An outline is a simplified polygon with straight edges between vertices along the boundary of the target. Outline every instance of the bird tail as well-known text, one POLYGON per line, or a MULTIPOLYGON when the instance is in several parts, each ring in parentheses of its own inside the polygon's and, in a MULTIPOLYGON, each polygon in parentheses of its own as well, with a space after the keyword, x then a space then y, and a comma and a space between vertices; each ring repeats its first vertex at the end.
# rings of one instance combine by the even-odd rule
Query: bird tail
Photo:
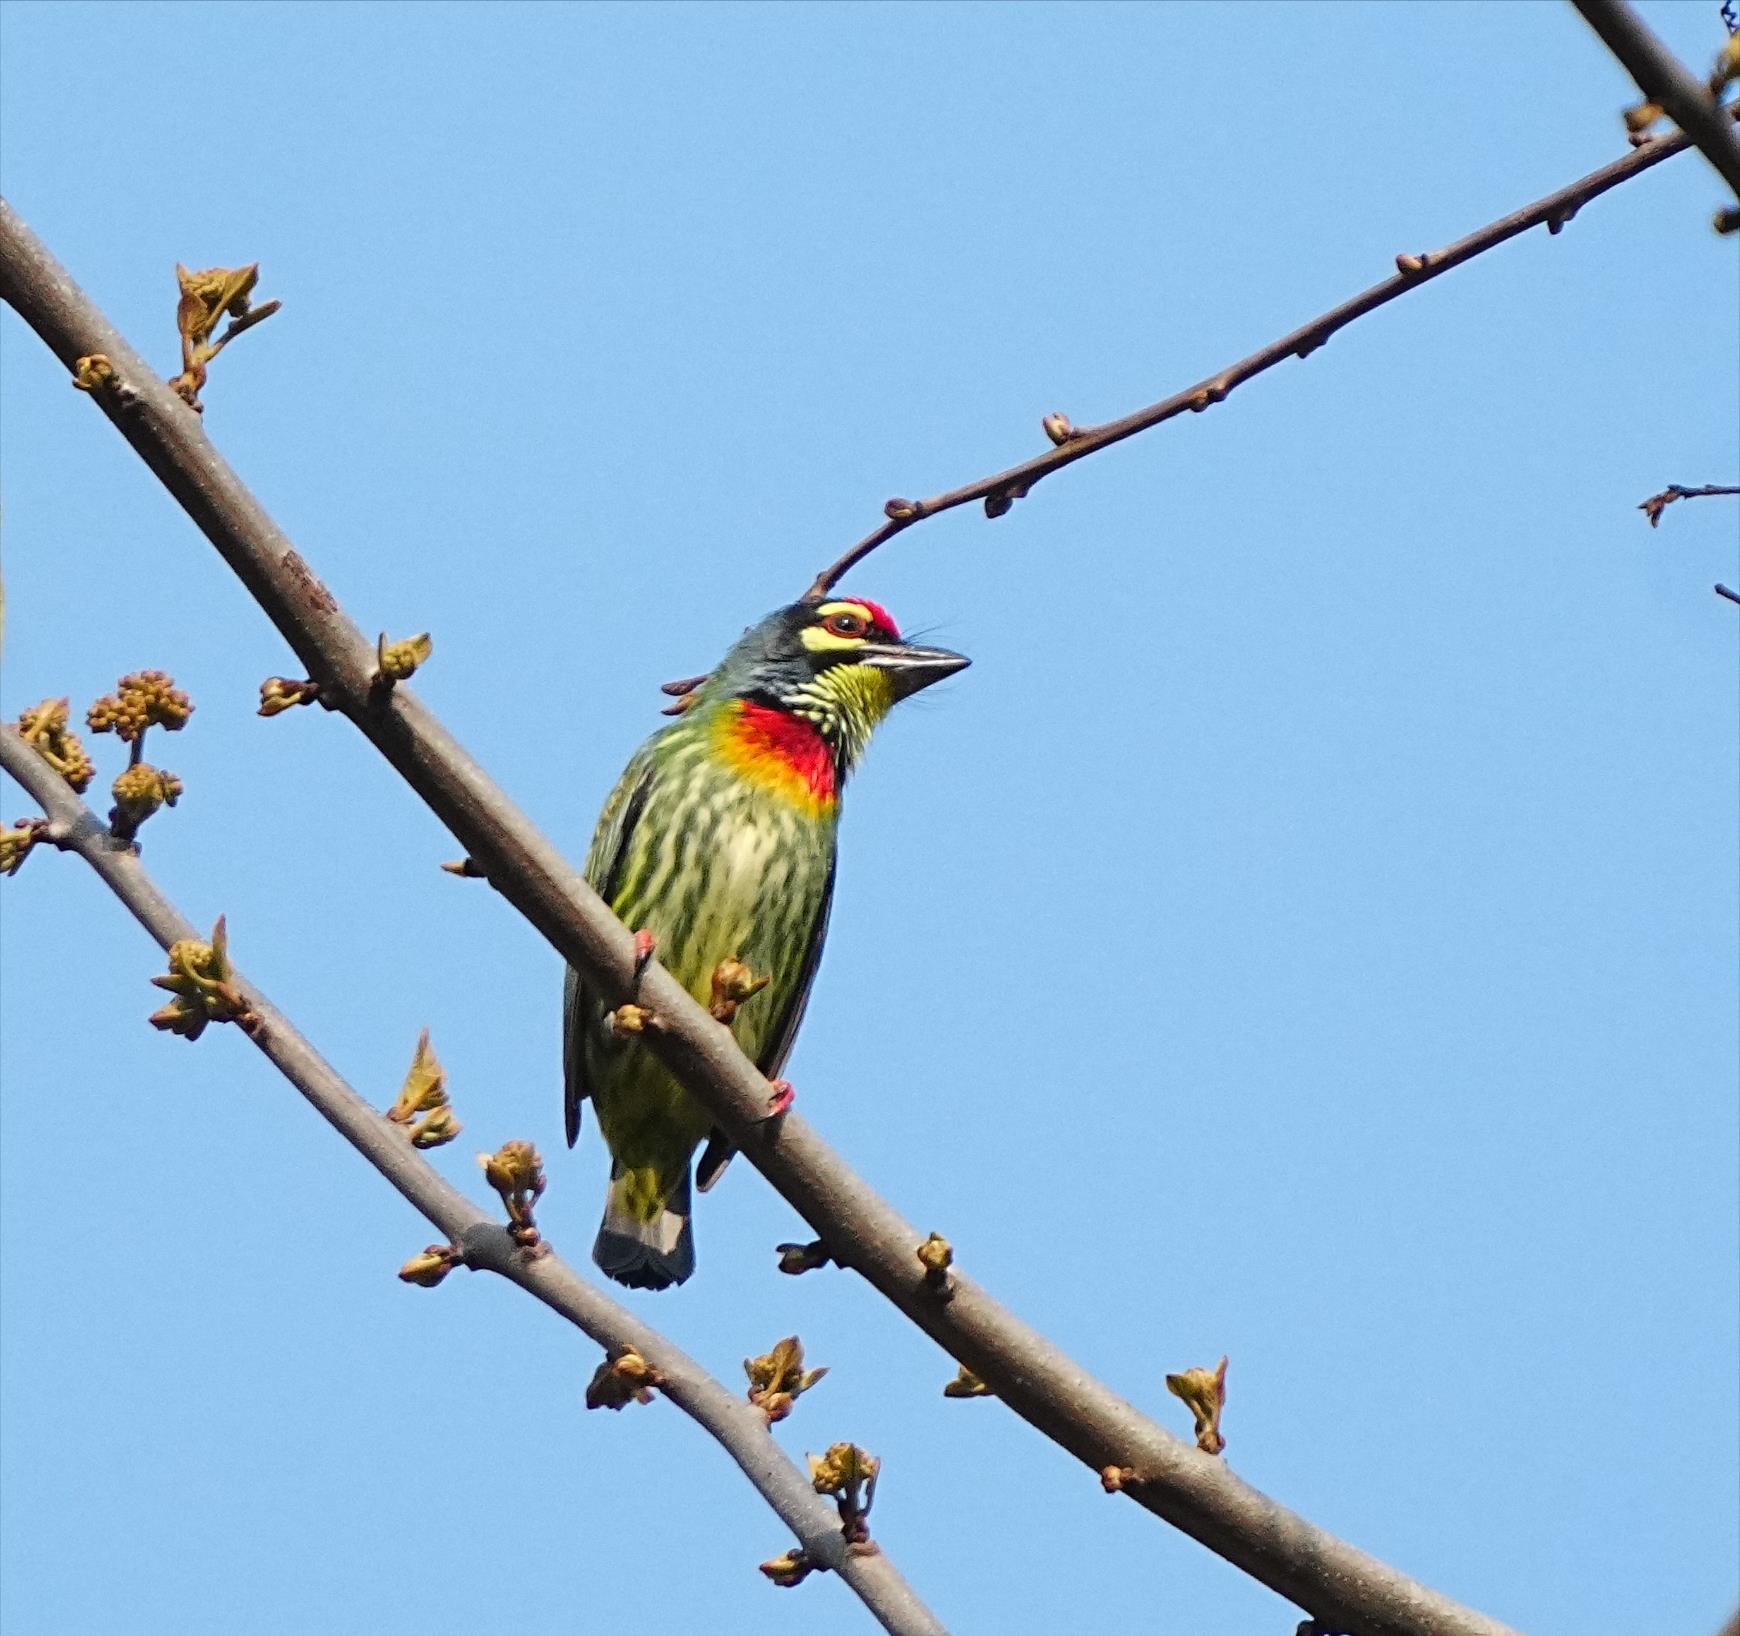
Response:
POLYGON ((649 1217, 639 1205, 647 1196, 648 1173, 613 1166, 603 1219, 593 1250, 594 1261, 608 1277, 630 1288, 663 1289, 683 1282, 694 1272, 695 1258, 691 1222, 691 1191, 689 1171, 686 1162, 679 1183, 649 1217))

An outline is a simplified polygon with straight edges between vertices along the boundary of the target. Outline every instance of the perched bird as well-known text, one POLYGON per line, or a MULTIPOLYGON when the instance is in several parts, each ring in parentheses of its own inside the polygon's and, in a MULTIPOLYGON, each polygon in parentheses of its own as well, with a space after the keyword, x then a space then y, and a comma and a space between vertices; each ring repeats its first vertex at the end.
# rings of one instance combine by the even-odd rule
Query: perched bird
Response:
MULTIPOLYGON (((668 972, 731 1027, 740 1046, 770 1080, 776 1080, 801 1020, 823 947, 832 899, 840 792, 876 726, 894 704, 969 663, 958 653, 904 642, 888 612, 872 601, 845 598, 784 606, 747 631, 713 672, 685 694, 679 716, 636 751, 604 808, 585 864, 586 877, 625 925, 647 935, 668 972)), ((660 1289, 692 1274, 691 1163, 697 1145, 712 1132, 695 1180, 703 1192, 718 1178, 733 1150, 707 1113, 572 970, 567 977, 564 1033, 566 1133, 571 1147, 579 1134, 582 1103, 590 1097, 611 1156, 611 1184, 593 1258, 608 1276, 627 1286, 660 1289)))

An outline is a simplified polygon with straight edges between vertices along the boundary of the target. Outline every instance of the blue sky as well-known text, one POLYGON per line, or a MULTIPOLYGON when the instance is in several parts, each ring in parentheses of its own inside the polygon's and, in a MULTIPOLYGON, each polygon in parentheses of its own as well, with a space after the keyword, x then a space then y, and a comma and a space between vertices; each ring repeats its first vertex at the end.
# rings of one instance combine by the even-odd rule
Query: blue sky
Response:
MULTIPOLYGON (((1721 183, 1688 155, 1380 312, 1229 400, 1056 476, 995 525, 965 510, 904 535, 851 582, 976 664, 889 724, 850 795, 832 943, 791 1073, 806 1113, 917 1224, 946 1232, 971 1271, 1135 1401, 1187 1432, 1163 1374, 1230 1353, 1227 1457, 1246 1478, 1325 1526, 1533 1634, 1713 1628, 1736 1601, 1736 615, 1708 587, 1738 574, 1733 502, 1687 502, 1651 534, 1634 507, 1663 484, 1735 481, 1735 244, 1707 230, 1721 183)), ((259 262, 284 311, 216 361, 209 430, 364 627, 436 634, 420 689, 525 808, 575 853, 670 678, 695 672, 905 495, 946 489, 1037 451, 1045 412, 1099 421, 1185 385, 1438 245, 1617 156, 1629 83, 1567 6, 1536 4, 927 7, 11 5, 0 11, 0 167, 7 195, 134 341, 172 370, 174 266, 259 262)), ((584 1414, 593 1349, 512 1290, 469 1276, 425 1294, 391 1276, 429 1234, 237 1038, 153 1034, 155 950, 79 864, 47 856, 3 886, 4 1092, 0 1121, 0 1614, 9 1632, 331 1632, 534 1629, 869 1629, 837 1582, 775 1592, 753 1570, 789 1542, 734 1469, 670 1406, 584 1414)), ((343 723, 312 711, 259 722, 255 689, 287 652, 193 528, 10 314, 1 327, 8 715, 48 693, 86 702, 128 668, 171 668, 199 710, 163 753, 188 795, 146 830, 147 863, 197 922, 227 912, 237 958, 358 1086, 388 1102, 427 1023, 468 1129, 437 1163, 476 1189, 475 1151, 521 1135, 546 1151, 548 1235, 583 1263, 603 1194, 600 1148, 561 1150, 557 959, 484 887, 438 874, 454 845, 343 723)), ((1293 1628, 1279 1600, 1100 1485, 993 1402, 945 1402, 946 1359, 848 1276, 779 1277, 770 1252, 797 1218, 743 1165, 699 1212, 699 1275, 676 1296, 629 1298, 722 1375, 793 1329, 832 1373, 777 1433, 796 1454, 850 1436, 885 1459, 875 1531, 955 1629, 1039 1634, 1105 1625, 1222 1636, 1293 1628)), ((1645 15, 1700 68, 1720 42, 1715 5, 1652 4, 1645 15)))

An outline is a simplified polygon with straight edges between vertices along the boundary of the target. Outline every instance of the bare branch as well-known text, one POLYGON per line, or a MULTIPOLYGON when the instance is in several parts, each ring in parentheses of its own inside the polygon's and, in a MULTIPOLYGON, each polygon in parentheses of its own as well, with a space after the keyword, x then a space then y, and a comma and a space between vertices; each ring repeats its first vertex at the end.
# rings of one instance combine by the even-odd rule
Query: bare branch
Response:
POLYGON ((829 1247, 1025 1419, 1098 1473, 1111 1465, 1131 1470, 1124 1492, 1327 1624, 1373 1636, 1509 1636, 1508 1627, 1429 1589, 1277 1504, 1126 1402, 954 1267, 943 1293, 917 1255, 922 1238, 795 1113, 766 1121, 768 1083, 721 1025, 656 962, 644 964, 630 931, 405 685, 374 689, 375 650, 207 438, 196 416, 164 386, 9 206, 0 201, 0 293, 72 371, 80 358, 101 352, 109 367, 92 396, 233 568, 320 685, 321 701, 350 718, 401 774, 498 888, 611 1008, 636 1000, 660 1019, 646 1042, 829 1247))
POLYGON ((1670 504, 1685 498, 1740 495, 1740 486, 1709 485, 1694 487, 1672 484, 1641 502, 1638 508, 1645 513, 1652 528, 1659 526, 1661 514, 1670 504))
MULTIPOLYGON (((891 499, 884 508, 887 520, 818 574, 805 596, 819 601, 854 567, 881 546, 919 521, 976 501, 984 501, 989 517, 1001 516, 1043 478, 1095 452, 1190 411, 1201 411, 1221 402, 1241 384, 1291 358, 1305 358, 1346 325, 1539 224, 1556 236, 1584 204, 1690 146, 1688 136, 1676 134, 1650 140, 1632 153, 1438 250, 1397 256, 1398 274, 1352 297, 1225 369, 1131 414, 1096 427, 1075 428, 1062 415, 1047 415, 1042 426, 1055 447, 1012 468, 924 500, 891 499)), ((1731 121, 1740 112, 1723 110, 1731 121)))
MULTIPOLYGON (((451 1242, 450 1263, 501 1274, 565 1318, 611 1354, 633 1352, 656 1369, 659 1390, 721 1445, 799 1541, 807 1562, 837 1571, 885 1629, 903 1636, 943 1636, 944 1628, 907 1585, 886 1553, 864 1554, 851 1549, 837 1515, 769 1434, 767 1414, 717 1381, 672 1343, 584 1279, 552 1252, 527 1256, 508 1229, 445 1181, 396 1126, 359 1095, 255 988, 232 970, 228 980, 258 1021, 248 1037, 307 1100, 385 1180, 451 1242)), ((44 838, 83 857, 163 949, 199 935, 146 873, 133 846, 118 842, 52 766, 9 723, 0 727, 0 764, 43 809, 49 823, 44 838)))
POLYGON ((1720 104, 1711 88, 1698 81, 1624 0, 1572 0, 1578 11, 1629 73, 1648 102, 1665 112, 1690 139, 1740 198, 1740 138, 1734 127, 1734 112, 1720 104))

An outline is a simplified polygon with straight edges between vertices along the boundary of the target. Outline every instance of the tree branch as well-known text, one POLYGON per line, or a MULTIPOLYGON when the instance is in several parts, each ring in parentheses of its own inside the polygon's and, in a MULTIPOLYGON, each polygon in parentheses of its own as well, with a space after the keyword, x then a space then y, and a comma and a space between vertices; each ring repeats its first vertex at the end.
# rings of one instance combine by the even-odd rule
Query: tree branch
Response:
MULTIPOLYGON (((839 1517, 771 1436, 765 1415, 550 1252, 528 1258, 503 1225, 444 1180, 403 1134, 341 1077, 259 990, 237 975, 232 982, 261 1025, 248 1031, 253 1042, 315 1109, 399 1193, 463 1254, 464 1266, 499 1274, 528 1292, 610 1352, 630 1347, 658 1371, 658 1389, 721 1445, 799 1541, 806 1560, 838 1572, 885 1630, 904 1636, 944 1636, 944 1627, 908 1586, 886 1553, 848 1552, 839 1517)), ((29 793, 49 821, 45 839, 85 860, 161 947, 200 935, 150 878, 133 846, 115 840, 104 824, 10 723, 0 724, 0 767, 29 793)))
MULTIPOLYGON (((1095 427, 1075 428, 1062 416, 1047 416, 1043 426, 1055 447, 1014 467, 924 500, 890 499, 884 508, 887 520, 818 574, 805 596, 819 601, 857 564, 897 535, 926 518, 982 499, 991 518, 1003 515, 1040 480, 1085 457, 1189 411, 1201 411, 1223 401, 1235 388, 1291 358, 1305 358, 1343 327, 1479 255, 1541 224, 1556 236, 1584 204, 1692 145, 1684 133, 1651 139, 1630 154, 1438 250, 1397 257, 1398 274, 1350 298, 1223 370, 1127 416, 1095 427)), ((1728 121, 1740 116, 1740 110, 1722 110, 1728 121)))
POLYGON ((1637 507, 1644 512, 1652 528, 1659 526, 1661 514, 1670 504, 1688 498, 1703 497, 1740 496, 1740 486, 1707 485, 1695 487, 1672 484, 1648 498, 1637 507))
POLYGON ((1724 107, 1705 84, 1701 83, 1661 41, 1625 0, 1573 0, 1577 10, 1629 73, 1646 99, 1662 109, 1686 134, 1740 198, 1740 135, 1736 135, 1733 110, 1724 107))
POLYGON ((635 1000, 656 1016, 645 1040, 828 1246, 1026 1420, 1099 1473, 1109 1466, 1129 1471, 1121 1490, 1331 1627, 1365 1636, 1511 1636, 1506 1626, 1429 1589, 1288 1511, 1130 1405, 957 1270, 937 1281, 917 1258, 920 1236, 796 1114, 765 1120, 768 1084, 721 1026, 655 961, 640 970, 634 939, 580 875, 487 776, 406 685, 375 689, 375 647, 346 615, 205 435, 197 417, 154 375, 11 209, 0 201, 0 293, 77 376, 96 381, 95 400, 235 570, 320 686, 320 700, 347 715, 409 783, 504 895, 611 1006, 635 1000))

